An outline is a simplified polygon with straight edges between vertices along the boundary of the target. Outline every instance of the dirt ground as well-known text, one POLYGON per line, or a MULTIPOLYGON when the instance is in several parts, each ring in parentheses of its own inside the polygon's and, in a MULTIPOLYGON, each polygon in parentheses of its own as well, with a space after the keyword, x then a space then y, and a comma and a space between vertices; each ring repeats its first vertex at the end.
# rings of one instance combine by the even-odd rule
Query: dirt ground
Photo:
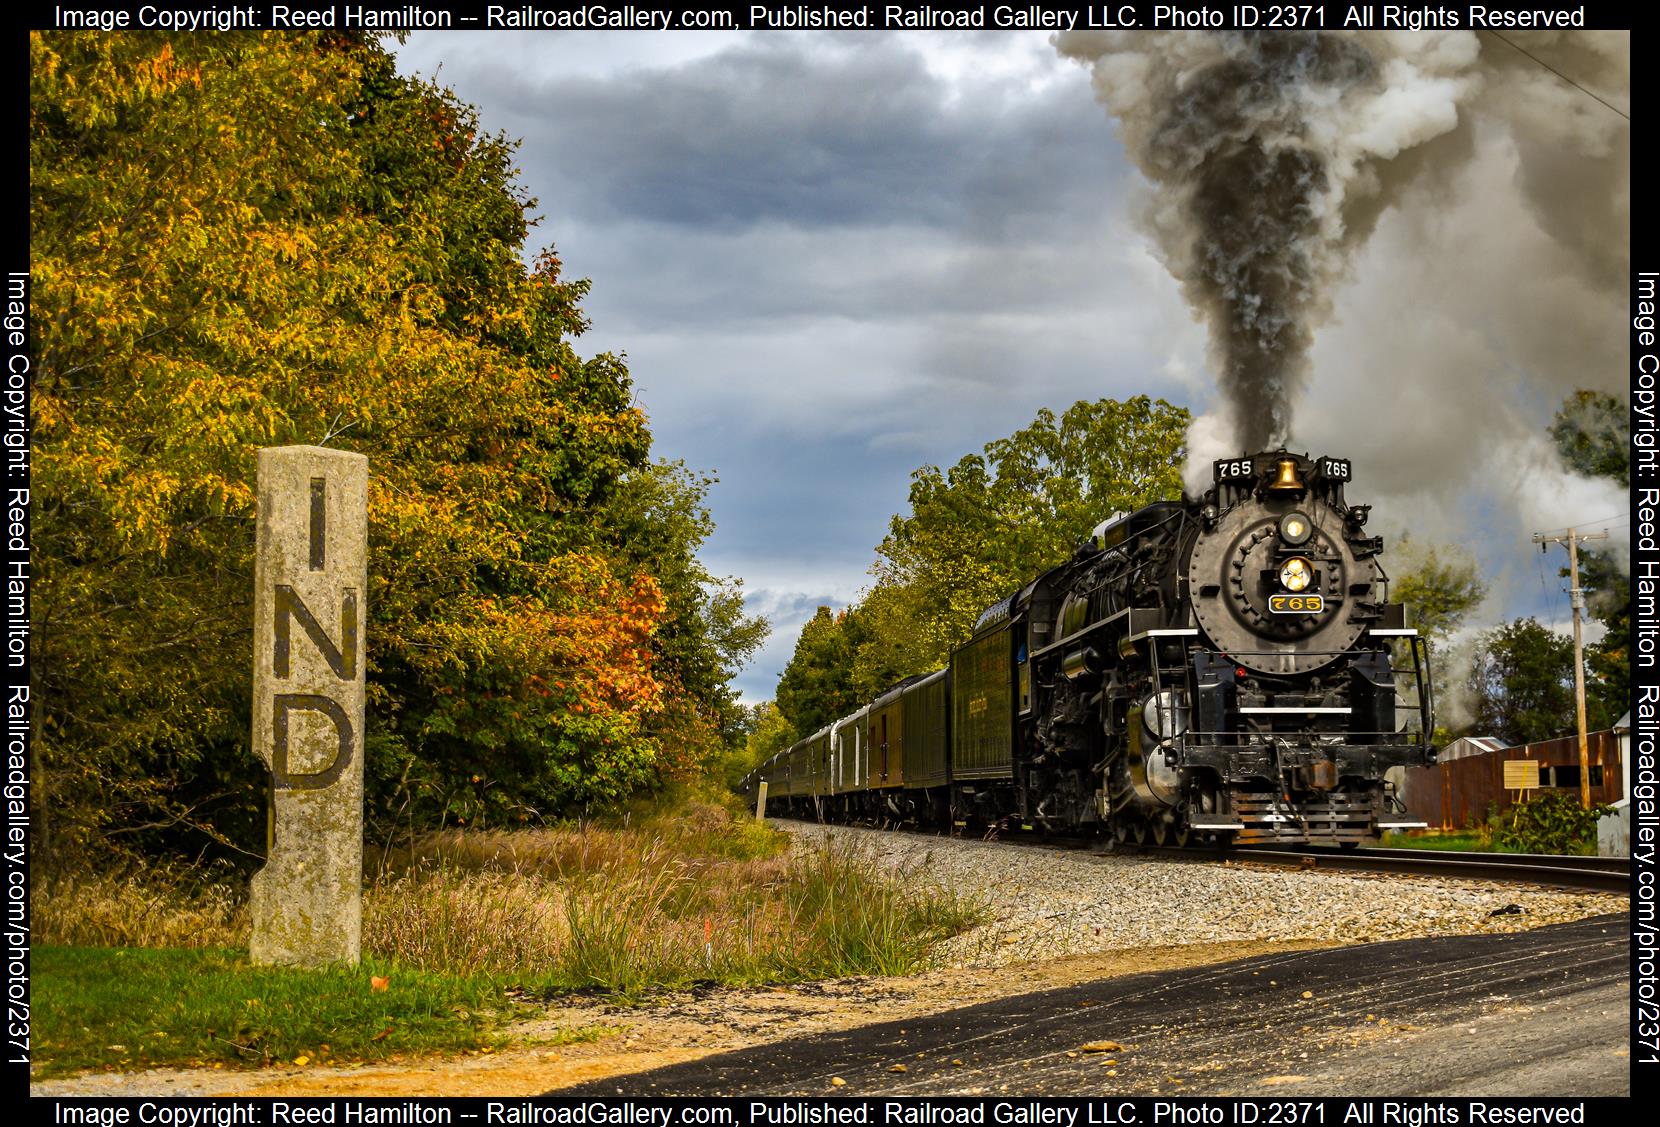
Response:
POLYGON ((527 1015, 509 1028, 510 1046, 461 1056, 406 1058, 344 1068, 279 1066, 254 1072, 207 1069, 155 1070, 122 1075, 104 1074, 32 1083, 32 1095, 211 1096, 526 1096, 590 1081, 633 1073, 758 1044, 933 1013, 1039 990, 1121 975, 1208 965, 1260 954, 1313 949, 1331 944, 1241 942, 1179 946, 1080 956, 1021 965, 1015 974, 1009 968, 940 970, 902 978, 858 978, 785 987, 702 990, 671 995, 631 1008, 587 999, 524 1007, 527 1015), (597 1027, 607 1030, 599 1039, 561 1044, 562 1034, 597 1027))

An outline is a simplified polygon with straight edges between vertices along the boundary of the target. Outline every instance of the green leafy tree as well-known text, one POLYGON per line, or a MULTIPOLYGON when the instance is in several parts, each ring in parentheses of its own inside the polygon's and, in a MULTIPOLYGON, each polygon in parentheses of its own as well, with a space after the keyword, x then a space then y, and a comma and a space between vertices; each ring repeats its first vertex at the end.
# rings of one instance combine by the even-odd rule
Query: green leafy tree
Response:
POLYGON ((859 645, 859 686, 868 692, 894 679, 938 667, 970 635, 980 612, 1039 573, 1064 561, 1097 524, 1114 513, 1179 496, 1188 411, 1144 396, 1125 401, 1079 401, 1058 418, 1045 408, 1030 425, 960 460, 946 472, 927 465, 913 473, 909 515, 894 516, 873 570, 877 581, 860 610, 870 637, 859 645))
POLYGON ((853 657, 862 629, 854 612, 847 610, 835 615, 828 606, 820 606, 803 628, 791 659, 780 678, 774 703, 779 714, 800 739, 809 736, 833 720, 857 708, 859 696, 852 679, 853 657))
POLYGON ((1390 554, 1397 561, 1404 561, 1405 569, 1392 581, 1390 596, 1407 606, 1413 624, 1432 648, 1442 643, 1460 628, 1470 613, 1486 596, 1487 588, 1480 578, 1476 563, 1468 553, 1454 546, 1422 543, 1404 537, 1390 554))
MULTIPOLYGON (((1575 717, 1571 641, 1530 619, 1519 619, 1484 633, 1475 645, 1467 685, 1472 708, 1474 733, 1495 735, 1513 745, 1555 738, 1575 731, 1575 717)), ((1591 724, 1607 723, 1607 716, 1593 714, 1591 724)))
POLYGON ((750 710, 749 729, 743 749, 729 757, 726 774, 728 785, 735 788, 745 775, 778 752, 788 748, 801 737, 772 701, 759 703, 750 710))
MULTIPOLYGON (((1629 707, 1632 629, 1629 573, 1615 554, 1590 548, 1580 548, 1580 583, 1587 593, 1587 609, 1603 623, 1606 631, 1599 641, 1586 647, 1587 696, 1599 712, 1615 719, 1629 707)), ((1631 474, 1630 413, 1628 402, 1618 397, 1590 390, 1580 390, 1569 396, 1557 413, 1549 431, 1566 466, 1589 476, 1603 477, 1629 487, 1631 474)))
POLYGON ((1582 388, 1568 397, 1554 417, 1549 432, 1565 464, 1580 473, 1592 477, 1604 477, 1617 481, 1629 481, 1631 475, 1630 408, 1627 402, 1615 396, 1582 388))
MULTIPOLYGON (((1458 662, 1458 652, 1448 647, 1448 641, 1486 596, 1486 585, 1480 580, 1475 560, 1456 546, 1431 544, 1405 537, 1390 552, 1391 563, 1401 571, 1390 584, 1390 597, 1407 605, 1410 623, 1418 629, 1424 640, 1431 678, 1437 685, 1458 662)), ((1439 722, 1432 736, 1436 746, 1445 746, 1455 736, 1451 728, 1439 722)), ((1402 644, 1397 655, 1399 669, 1411 661, 1402 644)), ((1441 708, 1442 716, 1450 715, 1452 710, 1441 708)), ((1455 695, 1463 688, 1454 686, 1455 695)))

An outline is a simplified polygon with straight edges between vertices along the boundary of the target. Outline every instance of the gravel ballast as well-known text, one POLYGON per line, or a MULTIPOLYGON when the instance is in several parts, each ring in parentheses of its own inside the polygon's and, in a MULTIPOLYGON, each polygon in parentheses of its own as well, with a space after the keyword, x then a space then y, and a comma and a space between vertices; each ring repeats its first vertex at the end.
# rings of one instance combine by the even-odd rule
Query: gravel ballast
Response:
POLYGON ((986 901, 996 919, 944 944, 936 952, 941 966, 981 967, 1158 946, 1250 941, 1270 942, 1358 943, 1438 935, 1514 931, 1629 910, 1625 896, 1486 881, 1283 868, 1245 862, 1190 861, 1061 850, 1041 846, 779 821, 776 825, 796 836, 796 849, 845 842, 909 879, 925 880, 986 901))

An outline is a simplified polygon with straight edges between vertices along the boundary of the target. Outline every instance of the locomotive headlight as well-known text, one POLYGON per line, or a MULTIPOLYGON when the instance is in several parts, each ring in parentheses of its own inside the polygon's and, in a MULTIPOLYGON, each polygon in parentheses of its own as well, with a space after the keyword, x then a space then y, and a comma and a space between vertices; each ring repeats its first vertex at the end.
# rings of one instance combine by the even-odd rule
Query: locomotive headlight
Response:
POLYGON ((1292 557, 1281 565, 1278 578, 1283 588, 1292 592, 1300 592, 1308 587, 1313 577, 1313 570, 1309 561, 1302 557, 1292 557))
POLYGON ((1279 525, 1280 536, 1289 545, 1295 547, 1300 546, 1308 540, 1312 532, 1312 521, 1307 515, 1299 511, 1293 511, 1282 518, 1279 525))

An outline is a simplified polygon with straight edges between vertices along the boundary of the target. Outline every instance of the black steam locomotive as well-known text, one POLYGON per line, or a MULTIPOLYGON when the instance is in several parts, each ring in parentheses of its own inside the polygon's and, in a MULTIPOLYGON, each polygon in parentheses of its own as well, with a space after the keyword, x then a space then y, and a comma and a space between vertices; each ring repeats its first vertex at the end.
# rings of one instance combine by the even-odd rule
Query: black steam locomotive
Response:
POLYGON ((1280 451, 1215 462, 1214 485, 1197 501, 1160 503, 1104 521, 1072 558, 986 610, 947 668, 909 679, 763 764, 744 783, 806 817, 910 820, 977 830, 998 825, 1110 834, 1119 841, 1359 844, 1390 828, 1422 825, 1399 817, 1386 775, 1392 769, 1431 763, 1431 688, 1419 638, 1387 595, 1387 577, 1377 559, 1383 541, 1364 532, 1370 506, 1346 503, 1349 461, 1280 451))

